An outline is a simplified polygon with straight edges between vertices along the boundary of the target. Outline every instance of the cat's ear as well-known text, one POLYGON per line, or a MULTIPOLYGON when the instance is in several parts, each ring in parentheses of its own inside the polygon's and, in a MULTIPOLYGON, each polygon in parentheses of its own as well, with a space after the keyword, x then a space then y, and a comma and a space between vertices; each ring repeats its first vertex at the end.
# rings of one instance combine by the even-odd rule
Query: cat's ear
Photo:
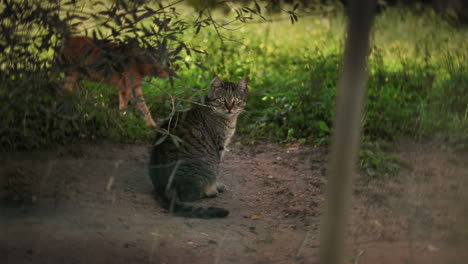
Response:
POLYGON ((215 74, 211 82, 211 87, 214 88, 218 88, 222 87, 223 81, 215 74))
POLYGON ((238 83, 239 89, 240 87, 242 91, 246 92, 248 90, 248 86, 249 78, 247 77, 245 77, 241 79, 238 83))

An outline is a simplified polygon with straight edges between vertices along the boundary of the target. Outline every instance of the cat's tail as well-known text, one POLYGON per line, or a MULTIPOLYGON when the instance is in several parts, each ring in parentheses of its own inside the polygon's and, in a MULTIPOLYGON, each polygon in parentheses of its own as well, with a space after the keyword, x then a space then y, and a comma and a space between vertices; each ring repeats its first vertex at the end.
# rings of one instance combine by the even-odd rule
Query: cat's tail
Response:
POLYGON ((166 192, 164 206, 168 211, 174 215, 182 217, 207 219, 214 218, 221 218, 225 217, 229 215, 229 211, 225 209, 216 207, 204 207, 191 205, 180 201, 175 192, 166 192))

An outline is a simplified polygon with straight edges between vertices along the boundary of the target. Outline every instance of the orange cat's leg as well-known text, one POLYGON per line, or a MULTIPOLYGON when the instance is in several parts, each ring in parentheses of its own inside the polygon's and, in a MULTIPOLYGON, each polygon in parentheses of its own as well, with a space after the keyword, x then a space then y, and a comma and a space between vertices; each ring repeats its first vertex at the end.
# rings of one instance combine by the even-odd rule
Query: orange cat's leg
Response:
POLYGON ((70 74, 66 76, 65 81, 64 88, 68 90, 73 91, 77 89, 78 83, 77 85, 79 72, 71 72, 70 74))
POLYGON ((129 91, 127 83, 123 77, 118 78, 120 79, 113 80, 116 85, 118 89, 119 99, 119 109, 121 113, 121 114, 125 115, 126 113, 126 109, 128 105, 129 100, 132 96, 131 91, 129 91))
POLYGON ((134 88, 132 92, 133 92, 134 99, 136 103, 137 108, 143 113, 145 121, 149 126, 156 127, 156 124, 152 117, 151 113, 145 102, 141 86, 141 80, 138 80, 132 83, 134 88))

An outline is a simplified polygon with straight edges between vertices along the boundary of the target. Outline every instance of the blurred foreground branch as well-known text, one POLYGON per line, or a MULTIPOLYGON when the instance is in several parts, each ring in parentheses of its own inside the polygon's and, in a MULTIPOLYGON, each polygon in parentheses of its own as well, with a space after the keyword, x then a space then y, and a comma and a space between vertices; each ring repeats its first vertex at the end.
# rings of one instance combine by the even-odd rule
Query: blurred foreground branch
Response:
POLYGON ((328 174, 327 198, 326 211, 322 222, 321 233, 321 240, 320 263, 325 264, 343 263, 343 257, 344 237, 350 203, 349 203, 353 176, 356 164, 360 133, 360 124, 366 91, 366 83, 367 77, 366 68, 369 43, 369 36, 373 18, 373 0, 355 1, 350 2, 349 10, 347 38, 341 75, 338 85, 339 90, 334 131, 332 137, 331 153, 328 174))

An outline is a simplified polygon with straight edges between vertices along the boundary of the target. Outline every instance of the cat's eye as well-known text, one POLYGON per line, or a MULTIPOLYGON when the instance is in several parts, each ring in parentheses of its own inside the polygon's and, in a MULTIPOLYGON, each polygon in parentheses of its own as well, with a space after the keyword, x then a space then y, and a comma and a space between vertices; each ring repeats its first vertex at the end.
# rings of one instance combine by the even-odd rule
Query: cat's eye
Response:
POLYGON ((240 98, 236 98, 235 97, 234 102, 237 103, 241 102, 241 99, 240 98))

